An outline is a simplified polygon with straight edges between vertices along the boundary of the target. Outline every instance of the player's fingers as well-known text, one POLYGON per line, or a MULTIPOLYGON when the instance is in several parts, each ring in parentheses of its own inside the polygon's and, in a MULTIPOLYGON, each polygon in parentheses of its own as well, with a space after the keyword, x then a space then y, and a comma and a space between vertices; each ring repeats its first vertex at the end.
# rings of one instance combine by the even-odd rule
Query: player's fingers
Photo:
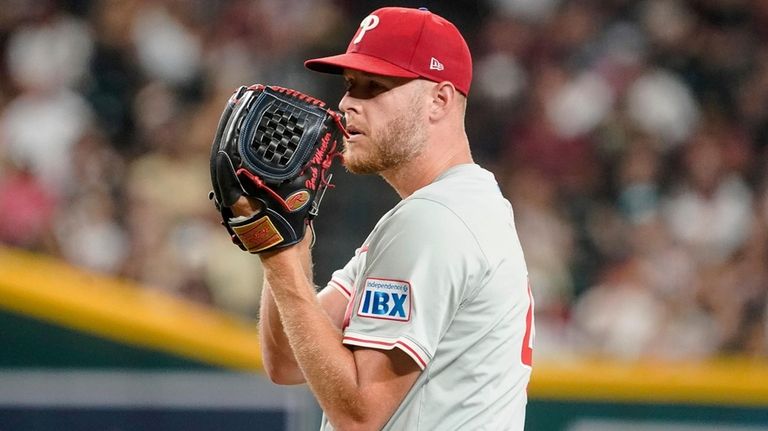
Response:
POLYGON ((247 217, 262 210, 262 206, 261 203, 253 198, 249 198, 245 196, 241 196, 230 208, 236 217, 243 216, 247 217))

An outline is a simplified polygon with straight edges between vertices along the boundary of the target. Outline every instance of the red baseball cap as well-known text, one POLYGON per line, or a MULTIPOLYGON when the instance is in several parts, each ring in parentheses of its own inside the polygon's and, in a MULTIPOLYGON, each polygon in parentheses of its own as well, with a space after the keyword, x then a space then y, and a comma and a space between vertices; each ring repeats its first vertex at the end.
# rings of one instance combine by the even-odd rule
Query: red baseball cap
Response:
POLYGON ((387 7, 376 10, 362 20, 358 29, 344 54, 308 60, 304 63, 308 69, 325 73, 340 74, 346 68, 386 76, 413 78, 422 77, 436 82, 449 81, 466 96, 469 92, 472 75, 472 61, 470 52, 466 42, 456 27, 447 20, 423 8, 417 9, 397 7, 387 7))

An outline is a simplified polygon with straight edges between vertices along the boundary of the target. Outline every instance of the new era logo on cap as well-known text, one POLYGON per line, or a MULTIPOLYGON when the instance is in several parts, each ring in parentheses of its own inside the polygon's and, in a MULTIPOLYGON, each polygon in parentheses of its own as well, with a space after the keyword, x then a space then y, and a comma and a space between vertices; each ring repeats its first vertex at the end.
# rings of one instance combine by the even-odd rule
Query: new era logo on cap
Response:
POLYGON ((432 57, 430 61, 430 70, 435 70, 440 71, 444 70, 444 65, 437 60, 436 58, 432 57))
POLYGON ((340 74, 346 68, 386 76, 409 78, 422 78, 437 82, 449 81, 461 92, 467 96, 470 87, 472 75, 472 59, 466 42, 456 27, 447 20, 427 10, 396 7, 386 7, 374 11, 362 20, 357 31, 350 42, 344 54, 308 60, 304 63, 307 68, 321 72, 340 74))

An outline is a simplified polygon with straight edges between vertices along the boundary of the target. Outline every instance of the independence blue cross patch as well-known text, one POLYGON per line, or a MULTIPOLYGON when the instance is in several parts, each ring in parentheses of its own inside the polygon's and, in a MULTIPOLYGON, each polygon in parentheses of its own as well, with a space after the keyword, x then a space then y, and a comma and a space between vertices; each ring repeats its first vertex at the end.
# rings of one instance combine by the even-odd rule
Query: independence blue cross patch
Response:
POLYGON ((411 305, 410 297, 411 284, 405 281, 371 278, 365 279, 365 287, 358 308, 358 316, 400 321, 406 321, 410 320, 411 305))

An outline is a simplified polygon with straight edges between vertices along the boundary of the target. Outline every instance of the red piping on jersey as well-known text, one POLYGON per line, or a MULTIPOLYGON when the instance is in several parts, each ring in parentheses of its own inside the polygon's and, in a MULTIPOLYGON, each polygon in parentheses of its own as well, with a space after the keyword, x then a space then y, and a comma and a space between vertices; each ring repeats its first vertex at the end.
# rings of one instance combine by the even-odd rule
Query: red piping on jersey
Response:
POLYGON ((427 363, 421 357, 414 349, 400 340, 393 343, 388 343, 379 341, 362 339, 360 338, 345 336, 342 341, 348 340, 367 343, 375 344, 383 346, 392 347, 398 345, 406 349, 413 354, 420 364, 421 364, 422 368, 426 368, 427 363))
POLYGON ((533 357, 533 349, 530 343, 532 335, 534 320, 534 302, 531 289, 530 280, 527 287, 527 292, 529 299, 529 303, 525 319, 525 332, 523 338, 521 353, 521 360, 522 364, 528 367, 532 367, 533 357))
POLYGON ((347 296, 351 297, 352 295, 351 290, 349 289, 339 282, 337 280, 331 279, 329 282, 329 284, 333 284, 337 286, 347 294, 347 296))

